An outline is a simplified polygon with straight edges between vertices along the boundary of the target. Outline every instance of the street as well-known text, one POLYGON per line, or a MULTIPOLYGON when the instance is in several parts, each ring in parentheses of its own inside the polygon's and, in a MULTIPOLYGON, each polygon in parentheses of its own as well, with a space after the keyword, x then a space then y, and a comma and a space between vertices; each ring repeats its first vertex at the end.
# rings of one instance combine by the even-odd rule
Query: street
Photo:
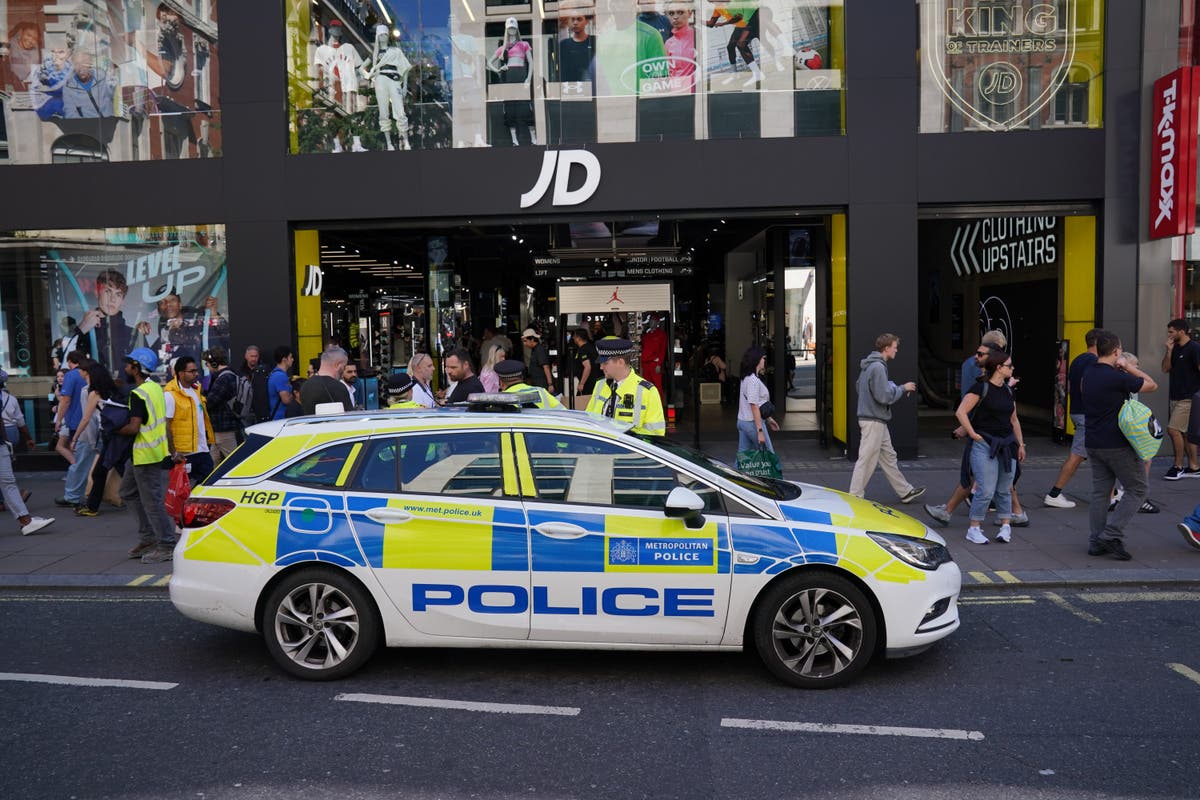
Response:
POLYGON ((334 684, 292 681, 272 664, 259 638, 191 622, 174 611, 163 590, 8 590, 0 595, 0 621, 8 644, 0 658, 0 747, 5 754, 0 796, 13 798, 530 797, 740 797, 1036 798, 1196 797, 1200 733, 1200 590, 1164 587, 1034 589, 975 589, 963 596, 961 631, 922 656, 874 664, 853 686, 829 692, 796 691, 774 681, 753 656, 738 654, 426 649, 381 651, 354 677, 334 684))

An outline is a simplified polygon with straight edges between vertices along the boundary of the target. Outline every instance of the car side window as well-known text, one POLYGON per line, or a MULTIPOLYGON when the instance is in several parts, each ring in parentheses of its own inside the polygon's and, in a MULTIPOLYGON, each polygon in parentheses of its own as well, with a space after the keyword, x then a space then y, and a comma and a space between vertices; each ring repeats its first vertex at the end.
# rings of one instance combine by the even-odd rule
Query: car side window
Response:
POLYGON ((459 432, 442 432, 402 435, 393 441, 392 457, 398 459, 401 490, 407 493, 417 493, 475 497, 500 497, 503 493, 503 485, 499 433, 483 431, 463 431, 459 432))
POLYGON ((350 486, 351 490, 365 492, 396 493, 399 489, 399 459, 398 454, 399 442, 395 437, 370 441, 350 486))
POLYGON ((526 432, 524 436, 538 499, 582 504, 619 506, 629 508, 663 509, 670 491, 679 485, 689 488, 704 500, 706 513, 723 513, 723 503, 719 491, 655 459, 617 443, 562 433, 526 432))
POLYGON ((359 442, 342 442, 324 448, 305 456, 288 467, 278 474, 277 479, 287 482, 317 488, 335 488, 344 472, 350 459, 360 446, 359 442))

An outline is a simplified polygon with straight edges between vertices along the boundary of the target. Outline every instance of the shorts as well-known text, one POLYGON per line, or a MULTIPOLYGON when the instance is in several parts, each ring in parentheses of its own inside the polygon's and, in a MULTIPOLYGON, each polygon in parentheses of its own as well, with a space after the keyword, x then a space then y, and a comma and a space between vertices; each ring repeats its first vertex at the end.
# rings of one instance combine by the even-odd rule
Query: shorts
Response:
POLYGON ((73 431, 65 425, 59 428, 58 435, 59 438, 65 438, 69 439, 72 435, 73 431))
POLYGON ((1188 428, 1192 402, 1191 398, 1177 400, 1171 400, 1169 406, 1169 417, 1166 428, 1186 433, 1188 428))
POLYGON ((1070 453, 1086 460, 1087 458, 1087 453, 1085 445, 1085 418, 1083 414, 1070 414, 1070 419, 1075 427, 1070 453))

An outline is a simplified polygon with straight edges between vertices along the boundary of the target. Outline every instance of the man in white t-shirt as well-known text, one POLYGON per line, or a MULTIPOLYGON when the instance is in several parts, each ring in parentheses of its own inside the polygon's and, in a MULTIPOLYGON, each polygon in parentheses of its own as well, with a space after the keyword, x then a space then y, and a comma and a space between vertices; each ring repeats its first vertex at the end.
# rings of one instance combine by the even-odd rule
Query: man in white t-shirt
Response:
POLYGON ((176 359, 173 369, 174 377, 164 388, 168 448, 175 463, 187 462, 190 466, 189 478, 193 486, 209 475, 214 467, 209 445, 214 437, 205 402, 196 387, 199 371, 197 362, 189 356, 182 356, 176 359))

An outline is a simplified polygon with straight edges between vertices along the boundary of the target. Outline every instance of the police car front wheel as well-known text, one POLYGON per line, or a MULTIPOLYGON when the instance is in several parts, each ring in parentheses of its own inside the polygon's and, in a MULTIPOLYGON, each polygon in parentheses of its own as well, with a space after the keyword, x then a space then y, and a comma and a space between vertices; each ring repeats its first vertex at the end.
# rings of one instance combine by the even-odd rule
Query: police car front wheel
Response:
POLYGON ((824 689, 842 685, 852 680, 865 668, 875 649, 877 624, 873 607, 861 590, 844 578, 826 572, 807 575, 800 574, 785 579, 770 589, 759 606, 754 621, 754 637, 757 650, 768 669, 781 680, 802 688, 824 689))
POLYGON ((279 665, 291 675, 311 680, 331 680, 347 676, 362 666, 377 647, 379 635, 379 619, 376 609, 364 591, 351 579, 335 570, 324 568, 306 568, 286 576, 271 592, 264 606, 262 630, 268 650, 279 665))

